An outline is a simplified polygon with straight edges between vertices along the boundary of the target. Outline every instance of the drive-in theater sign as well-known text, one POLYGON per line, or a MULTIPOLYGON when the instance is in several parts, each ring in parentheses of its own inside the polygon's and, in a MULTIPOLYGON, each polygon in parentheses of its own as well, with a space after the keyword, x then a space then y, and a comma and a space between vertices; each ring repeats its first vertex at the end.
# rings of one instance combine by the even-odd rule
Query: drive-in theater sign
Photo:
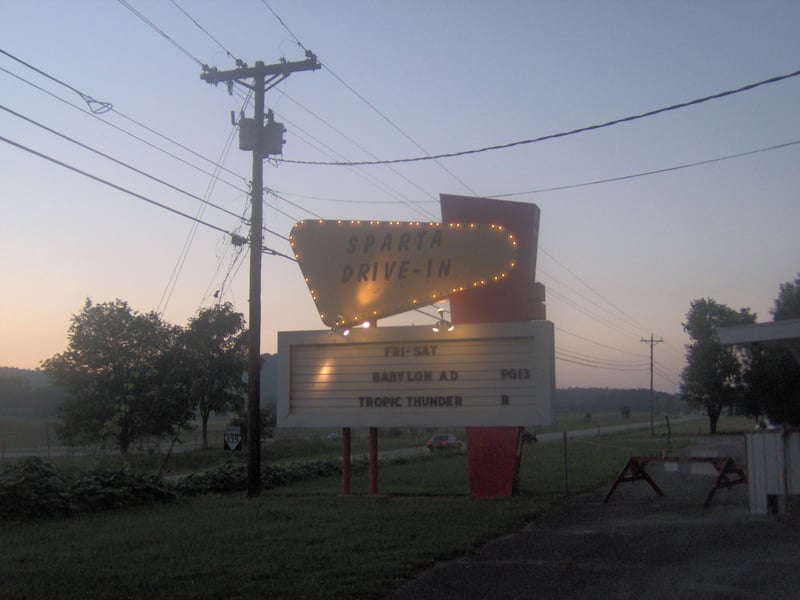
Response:
POLYGON ((349 326, 400 313, 437 302, 457 292, 479 287, 504 278, 516 264, 516 242, 513 235, 500 226, 494 225, 364 221, 319 221, 300 221, 293 229, 289 238, 312 296, 319 310, 321 320, 328 326, 349 326))
POLYGON ((451 331, 433 332, 430 326, 354 329, 347 338, 320 332, 283 332, 279 334, 279 372, 289 374, 280 382, 278 412, 279 425, 294 427, 354 427, 503 425, 507 426, 549 424, 551 412, 553 326, 547 321, 460 326, 451 331))
MULTIPOLYGON (((294 427, 343 427, 344 465, 349 465, 349 428, 370 427, 370 463, 377 463, 377 427, 466 427, 472 495, 505 495, 510 493, 523 426, 550 424, 555 383, 553 325, 544 318, 544 288, 534 281, 539 209, 533 204, 441 195, 444 223, 309 220, 297 223, 291 232, 290 242, 321 319, 331 331, 279 333, 278 425, 294 427), (450 298, 451 319, 445 321, 440 311, 438 326, 374 327, 378 319, 429 306, 450 298)), ((370 494, 378 491, 370 472, 370 494)))

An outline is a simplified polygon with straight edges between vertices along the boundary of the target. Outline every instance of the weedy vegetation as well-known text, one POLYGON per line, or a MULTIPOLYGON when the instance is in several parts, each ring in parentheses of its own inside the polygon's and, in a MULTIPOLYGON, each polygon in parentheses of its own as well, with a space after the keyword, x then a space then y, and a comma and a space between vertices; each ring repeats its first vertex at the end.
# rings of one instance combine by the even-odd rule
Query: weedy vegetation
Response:
POLYGON ((525 445, 518 494, 507 499, 476 499, 469 496, 466 452, 433 453, 382 463, 379 473, 379 497, 368 496, 368 474, 364 461, 355 462, 351 496, 341 495, 340 461, 328 454, 340 442, 326 440, 320 456, 310 457, 319 441, 299 442, 292 452, 285 448, 262 463, 263 494, 256 498, 245 497, 246 456, 227 452, 224 460, 184 477, 163 479, 139 467, 64 472, 37 459, 6 466, 0 475, 0 541, 5 553, 0 565, 0 598, 72 599, 91 597, 127 599, 149 597, 189 598, 208 597, 243 598, 381 598, 436 562, 469 554, 486 541, 511 532, 565 502, 565 492, 576 494, 608 485, 629 456, 674 451, 692 438, 676 430, 668 440, 662 426, 654 438, 649 431, 570 441, 567 449, 568 491, 564 479, 564 447, 558 442, 525 445))

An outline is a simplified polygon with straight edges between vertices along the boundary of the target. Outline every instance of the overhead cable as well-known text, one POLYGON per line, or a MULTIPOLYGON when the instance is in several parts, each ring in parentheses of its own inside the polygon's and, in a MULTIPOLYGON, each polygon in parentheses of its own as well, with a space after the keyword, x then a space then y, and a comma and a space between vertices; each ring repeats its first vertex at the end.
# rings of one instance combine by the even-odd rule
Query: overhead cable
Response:
POLYGON ((647 371, 649 368, 640 368, 618 367, 594 364, 583 361, 575 360, 561 356, 557 351, 555 354, 555 360, 590 368, 624 372, 638 372, 647 371))
POLYGON ((693 167, 706 165, 765 152, 789 147, 800 144, 800 140, 793 140, 793 141, 734 154, 700 161, 642 172, 633 174, 574 184, 544 188, 520 192, 501 194, 493 194, 487 197, 496 199, 531 194, 537 194, 578 188, 613 182, 626 180, 679 170, 693 167))
POLYGON ((187 50, 154 23, 132 6, 125 0, 118 0, 121 4, 146 24, 156 32, 166 39, 170 43, 197 64, 202 67, 206 65, 187 50))
POLYGON ((649 363, 643 356, 641 360, 636 361, 632 360, 612 360, 599 357, 595 357, 574 351, 570 351, 560 346, 554 350, 562 355, 575 360, 582 360, 590 363, 612 367, 619 367, 641 369, 649 369, 649 363))
POLYGON ((366 166, 417 162, 457 157, 511 148, 569 136, 609 127, 696 105, 751 90, 761 86, 778 82, 800 75, 800 69, 791 73, 777 76, 736 88, 692 100, 605 122, 556 133, 518 141, 462 151, 389 160, 373 161, 341 162, 306 161, 283 159, 279 160, 286 163, 324 166, 366 166))
MULTIPOLYGON (((102 123, 180 162, 207 175, 213 174, 160 147, 98 116, 102 113, 87 112, 80 107, 64 99, 19 75, 0 67, 1 71, 71 107, 98 120, 102 123)), ((113 108, 109 111, 133 123, 207 162, 227 172, 244 180, 239 174, 216 163, 212 160, 159 132, 113 108)), ((240 191, 246 191, 235 184, 225 180, 218 178, 220 182, 240 191)), ((34 67, 30 67, 36 71, 40 71, 34 67)), ((46 77, 52 77, 45 73, 44 73, 46 77)))
MULTIPOLYGON (((340 130, 296 100, 281 90, 278 90, 283 96, 305 111, 310 115, 331 129, 336 133, 365 153, 377 160, 379 158, 355 140, 340 130)), ((411 185, 423 194, 429 196, 435 202, 439 201, 427 190, 426 190, 414 181, 390 165, 385 165, 389 170, 396 175, 411 185)), ((436 218, 431 216, 429 218, 436 218)))
POLYGON ((0 48, 0 53, 23 65, 28 68, 74 92, 82 98, 93 114, 101 114, 113 109, 113 105, 108 102, 104 102, 96 100, 89 95, 41 70, 0 48))
MULTIPOLYGON (((361 167, 348 167, 353 174, 390 196, 397 198, 400 203, 405 204, 421 214, 427 220, 436 220, 429 211, 416 207, 412 201, 401 192, 394 189, 377 177, 361 167)), ((299 140, 304 142, 314 148, 318 151, 330 157, 334 154, 341 156, 343 155, 337 151, 296 125, 292 125, 292 132, 299 140), (321 149, 313 143, 305 139, 298 132, 306 135, 326 149, 321 149)), ((285 122, 292 124, 287 118, 282 117, 285 122)), ((270 159, 276 162, 281 162, 274 159, 270 159)))
POLYGON ((215 43, 231 58, 235 61, 237 65, 243 65, 244 63, 242 60, 235 56, 204 27, 182 7, 178 4, 176 0, 170 0, 172 4, 215 43))
POLYGON ((124 162, 77 140, 13 110, 0 104, 1 109, 27 122, 37 126, 44 130, 115 163, 165 186, 200 202, 205 205, 210 206, 238 219, 242 219, 239 215, 225 208, 211 202, 206 199, 187 191, 124 162))
POLYGON ((624 316, 630 323, 642 330, 648 329, 643 326, 635 319, 602 295, 596 290, 568 268, 551 254, 539 245, 538 250, 548 257, 598 297, 620 314, 624 316))
POLYGON ((302 43, 298 38, 279 15, 274 11, 270 5, 266 0, 261 0, 264 5, 295 41, 300 48, 305 52, 308 52, 308 50, 302 43))
POLYGON ((624 350, 617 348, 569 331, 559 327, 555 327, 555 330, 598 346, 624 354, 627 354, 639 358, 643 356, 642 354, 624 350))
MULTIPOLYGON (((159 313, 165 312, 176 287, 184 265, 189 255, 190 250, 198 229, 197 223, 193 223, 188 234, 164 291, 161 297, 157 308, 159 313)), ((216 165, 222 165, 228 154, 235 138, 236 127, 232 126, 227 139, 216 165)), ((209 197, 215 188, 218 178, 219 166, 217 166, 217 170, 211 177, 206 192, 206 197, 209 197)), ((198 218, 202 217, 206 206, 202 205, 198 209, 196 216, 198 218)))
POLYGON ((212 224, 194 217, 183 212, 146 197, 107 180, 99 177, 40 152, 7 138, 0 136, 0 141, 7 143, 29 153, 89 178, 158 207, 195 222, 230 236, 232 236, 231 232, 212 224))
MULTIPOLYGON (((322 68, 326 71, 374 112, 404 137, 421 151, 427 155, 429 159, 434 160, 439 167, 474 195, 478 196, 477 192, 440 162, 435 157, 431 157, 428 151, 419 144, 407 133, 386 115, 334 72, 327 64, 322 64, 322 68)), ((261 1, 300 47, 305 51, 308 51, 298 38, 289 28, 282 18, 272 8, 265 0, 261 1)), ((374 164, 388 164, 387 162, 379 161, 374 164)), ((294 162, 285 160, 282 162, 294 162)))

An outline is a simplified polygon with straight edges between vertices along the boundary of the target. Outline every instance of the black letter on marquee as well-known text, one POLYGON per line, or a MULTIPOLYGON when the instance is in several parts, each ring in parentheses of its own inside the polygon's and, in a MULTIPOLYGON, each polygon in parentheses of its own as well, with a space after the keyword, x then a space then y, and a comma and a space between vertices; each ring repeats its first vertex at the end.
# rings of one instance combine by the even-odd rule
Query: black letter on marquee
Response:
POLYGON ((345 265, 343 270, 342 279, 342 283, 347 283, 351 278, 353 274, 353 269, 351 265, 345 265))

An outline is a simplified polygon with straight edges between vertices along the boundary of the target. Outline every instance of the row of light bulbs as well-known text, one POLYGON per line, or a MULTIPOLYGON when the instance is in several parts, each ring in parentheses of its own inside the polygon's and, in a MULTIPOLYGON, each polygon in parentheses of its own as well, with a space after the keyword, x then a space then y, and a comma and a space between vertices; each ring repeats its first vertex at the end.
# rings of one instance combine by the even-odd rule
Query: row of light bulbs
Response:
MULTIPOLYGON (((442 308, 437 308, 438 319, 432 328, 432 331, 437 333, 444 330, 452 332, 455 328, 454 324, 448 320, 444 318, 444 312, 446 311, 442 308)), ((350 333, 350 327, 342 326, 333 326, 329 332, 331 335, 335 334, 339 334, 346 338, 350 333)), ((372 326, 370 321, 365 321, 359 326, 364 329, 368 329, 372 326)), ((344 318, 340 315, 336 322, 343 322, 344 318)))

